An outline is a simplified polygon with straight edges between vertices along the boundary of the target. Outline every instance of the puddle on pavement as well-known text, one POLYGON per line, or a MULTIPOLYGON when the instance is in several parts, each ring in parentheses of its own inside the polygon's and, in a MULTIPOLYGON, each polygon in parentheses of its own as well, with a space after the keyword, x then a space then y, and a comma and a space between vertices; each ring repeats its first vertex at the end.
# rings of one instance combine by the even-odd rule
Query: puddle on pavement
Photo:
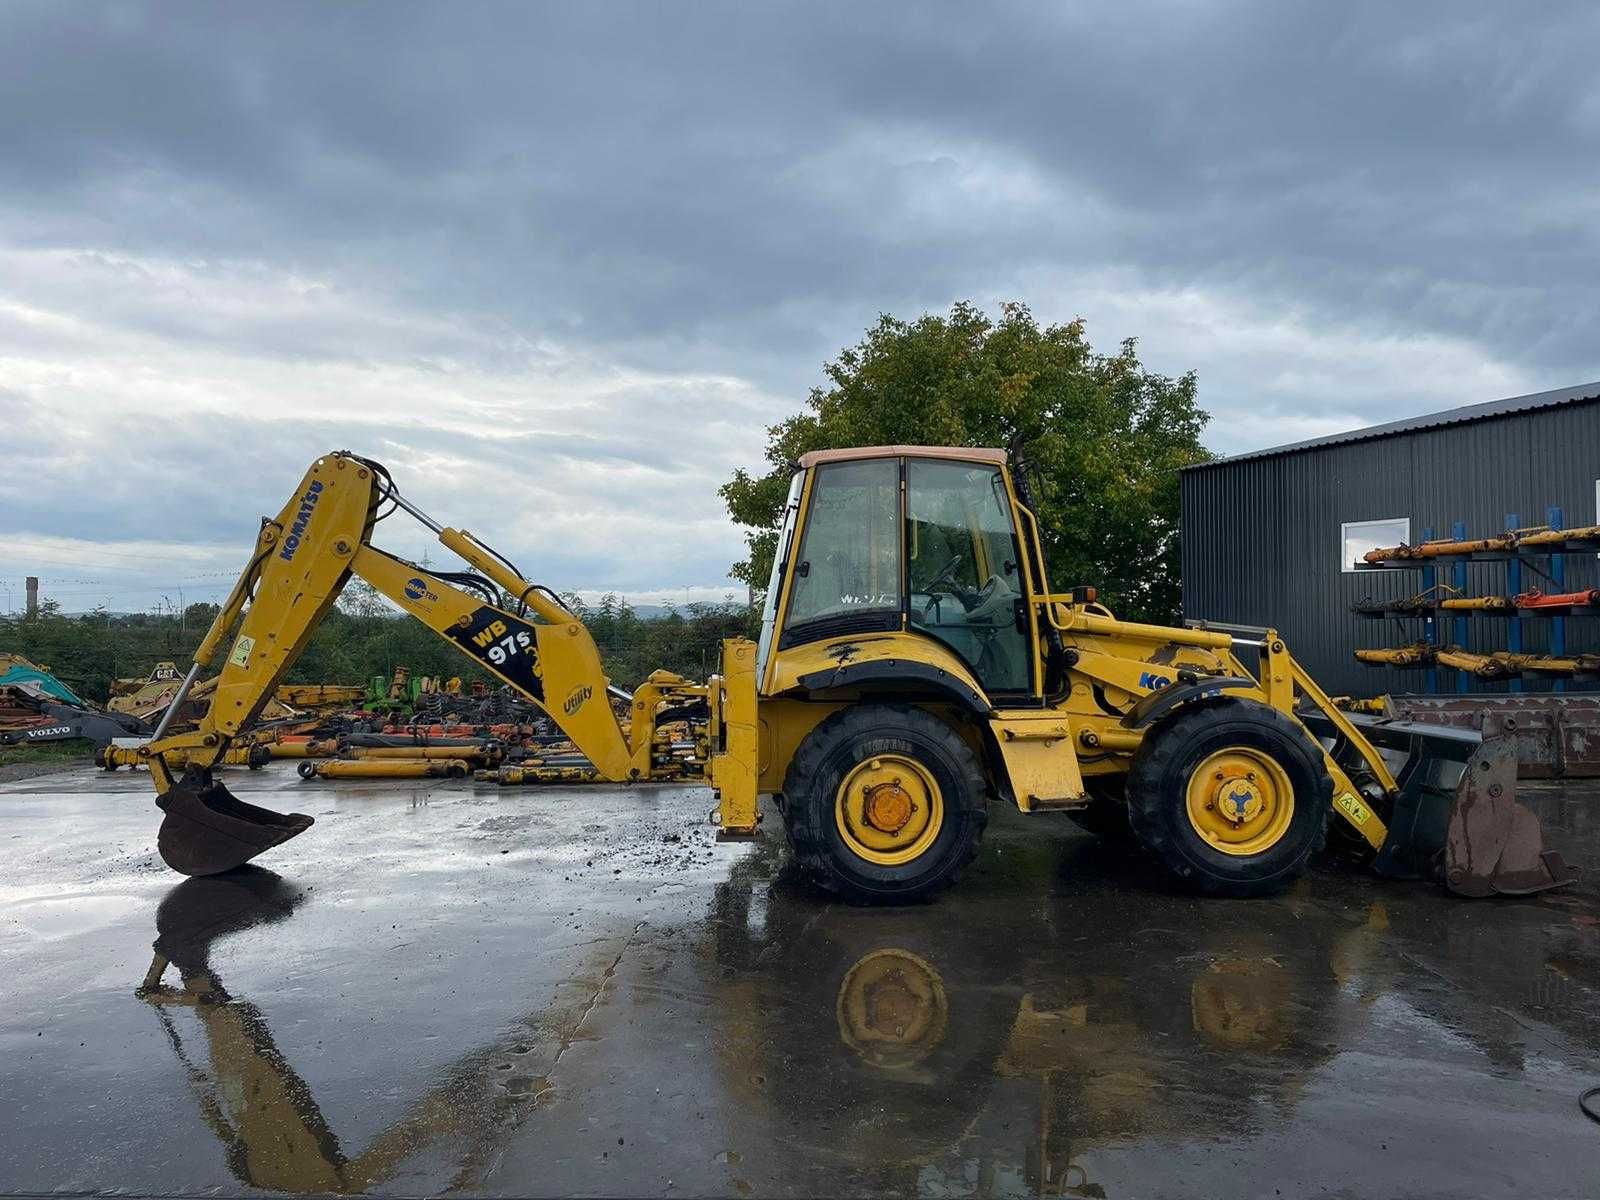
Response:
POLYGON ((117 923, 147 903, 143 898, 131 895, 84 895, 80 894, 13 901, 7 905, 7 915, 31 936, 48 940, 72 937, 117 923))
MULTIPOLYGON (((357 1146, 340 1137, 297 1065, 280 1050, 263 1009, 229 991, 225 936, 297 918, 308 894, 260 867, 176 885, 157 908, 155 958, 139 997, 156 1011, 203 1119, 238 1184, 286 1192, 377 1191, 423 1152, 459 1160, 458 1183, 470 1191, 499 1150, 566 1105, 616 1102, 643 1136, 699 1105, 720 1115, 704 1127, 703 1186, 746 1194, 781 1176, 811 1186, 867 1179, 887 1190, 1096 1195, 1095 1155, 1146 1142, 1237 1144, 1288 1127, 1338 1056, 1387 1046, 1513 1077, 1565 1042, 1590 1058, 1600 1047, 1600 921, 1571 899, 1474 907, 1425 890, 1324 874, 1269 902, 1202 901, 1152 890, 1129 868, 1108 868, 1093 842, 1062 850, 1013 839, 992 847, 959 900, 907 909, 860 909, 829 903, 793 880, 771 842, 735 862, 698 907, 596 938, 589 960, 555 987, 559 999, 485 1035, 480 1047, 432 1069, 434 1083, 357 1146), (653 1061, 611 1061, 607 1030, 640 1030, 693 1059, 709 1093, 651 1108, 633 1096, 672 1082, 653 1061), (569 1087, 565 1071, 586 1074, 587 1087, 569 1087)), ((381 1092, 383 1063, 361 1064, 381 1092)))

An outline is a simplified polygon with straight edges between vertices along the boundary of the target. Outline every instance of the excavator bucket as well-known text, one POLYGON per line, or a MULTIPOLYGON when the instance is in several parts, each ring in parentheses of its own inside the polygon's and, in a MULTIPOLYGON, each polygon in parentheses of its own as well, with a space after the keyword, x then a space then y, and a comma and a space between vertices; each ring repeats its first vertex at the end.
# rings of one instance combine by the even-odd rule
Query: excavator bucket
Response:
POLYGON ((239 867, 259 854, 302 833, 315 822, 309 814, 279 813, 241 801, 206 772, 191 767, 165 792, 157 796, 157 805, 166 813, 158 833, 158 849, 164 861, 177 872, 193 876, 213 875, 239 867))
POLYGON ((1557 851, 1546 849, 1538 817, 1515 799, 1517 768, 1514 744, 1510 739, 1483 740, 1475 731, 1353 715, 1351 719, 1390 762, 1401 790, 1390 818, 1388 837, 1372 865, 1381 874, 1394 878, 1436 878, 1454 893, 1468 897, 1528 894, 1572 883, 1576 876, 1557 851))

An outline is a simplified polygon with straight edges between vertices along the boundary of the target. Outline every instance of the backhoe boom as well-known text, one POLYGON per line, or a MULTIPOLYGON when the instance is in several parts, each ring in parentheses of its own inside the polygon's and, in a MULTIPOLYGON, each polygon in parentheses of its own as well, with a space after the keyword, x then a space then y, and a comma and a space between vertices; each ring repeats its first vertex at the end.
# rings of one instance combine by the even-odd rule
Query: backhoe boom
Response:
MULTIPOLYGON (((309 827, 312 818, 290 813, 290 831, 280 816, 229 797, 208 775, 263 707, 354 574, 545 711, 605 780, 622 781, 649 776, 654 711, 635 711, 630 734, 624 732, 608 701, 608 684, 596 645, 585 626, 547 590, 522 578, 508 563, 464 531, 441 526, 402 499, 382 466, 342 451, 316 459, 278 516, 264 521, 251 559, 196 652, 194 664, 147 751, 166 817, 160 839, 163 854, 175 868, 196 875, 225 870, 309 827), (479 573, 434 573, 376 547, 370 538, 385 509, 405 508, 479 573), (215 663, 228 645, 209 708, 194 729, 168 734, 168 726, 198 676, 215 663), (256 846, 251 822, 270 840, 256 846), (510 607, 501 603, 502 595, 518 597, 510 607)), ((652 684, 693 686, 659 672, 652 684)))

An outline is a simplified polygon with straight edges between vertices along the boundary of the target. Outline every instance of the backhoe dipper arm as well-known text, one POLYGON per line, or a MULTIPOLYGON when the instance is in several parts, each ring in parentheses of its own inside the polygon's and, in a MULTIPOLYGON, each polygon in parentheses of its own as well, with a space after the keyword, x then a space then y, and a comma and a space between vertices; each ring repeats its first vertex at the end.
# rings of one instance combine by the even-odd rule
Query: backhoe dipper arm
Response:
POLYGON ((381 465, 342 451, 318 458, 278 517, 264 522, 250 562, 196 652, 195 663, 151 743, 149 760, 160 792, 166 793, 175 782, 161 754, 183 749, 190 765, 203 772, 220 760, 231 740, 255 718, 354 573, 543 709, 606 779, 622 781, 637 773, 633 752, 607 701, 607 683, 596 646, 584 625, 548 592, 527 581, 465 531, 443 527, 401 498, 381 465), (390 503, 416 516, 450 549, 548 623, 538 625, 489 601, 496 588, 483 587, 484 596, 378 549, 369 542, 374 527, 390 503), (223 664, 211 705, 196 729, 168 737, 167 726, 199 674, 216 660, 234 623, 239 629, 223 664))
MULTIPOLYGON (((496 572, 508 578, 511 585, 496 579, 508 592, 528 594, 528 603, 551 623, 535 624, 370 545, 356 551, 351 568, 379 591, 543 709, 606 780, 623 781, 638 773, 632 765, 633 752, 607 700, 607 682, 596 645, 584 625, 568 611, 530 590, 533 586, 506 571, 496 572)), ((440 539, 447 545, 469 535, 446 529, 440 539)))

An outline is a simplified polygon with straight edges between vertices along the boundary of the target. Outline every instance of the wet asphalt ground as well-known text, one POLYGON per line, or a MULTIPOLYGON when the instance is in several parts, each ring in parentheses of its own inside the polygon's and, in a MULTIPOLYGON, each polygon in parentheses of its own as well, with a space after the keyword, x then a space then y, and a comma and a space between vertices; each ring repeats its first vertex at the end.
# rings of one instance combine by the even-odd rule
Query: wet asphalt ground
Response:
POLYGON ((86 770, 0 785, 0 1191, 161 1193, 308 1192, 697 1195, 1590 1197, 1600 1194, 1600 1128, 1580 1116, 1576 1096, 1600 1076, 1600 784, 1524 786, 1559 848, 1587 871, 1580 889, 1529 900, 1469 901, 1327 865, 1274 901, 1203 901, 1173 893, 1151 869, 1054 819, 996 810, 981 860, 955 891, 936 904, 887 911, 832 904, 790 877, 777 821, 757 843, 716 845, 704 824, 707 793, 687 788, 478 789, 464 784, 304 784, 283 767, 227 775, 241 796, 316 816, 314 829, 232 876, 182 882, 159 863, 148 777, 86 770))

